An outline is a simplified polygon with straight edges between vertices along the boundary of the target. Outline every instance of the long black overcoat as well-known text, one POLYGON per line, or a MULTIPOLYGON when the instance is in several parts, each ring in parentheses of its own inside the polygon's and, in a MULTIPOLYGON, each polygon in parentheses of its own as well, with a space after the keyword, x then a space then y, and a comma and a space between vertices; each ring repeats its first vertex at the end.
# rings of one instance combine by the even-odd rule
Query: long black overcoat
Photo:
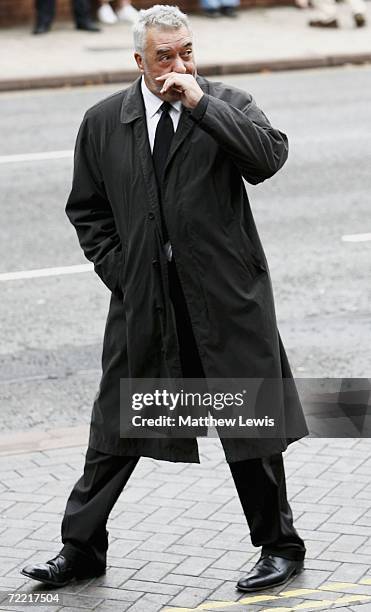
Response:
MULTIPOLYGON (((167 162, 164 178, 163 207, 167 226, 205 375, 209 378, 293 378, 277 328, 272 291, 267 262, 257 233, 243 179, 252 184, 261 182, 275 174, 288 158, 288 143, 285 135, 273 127, 250 95, 238 89, 196 77, 204 95, 194 110, 183 109, 167 162)), ((167 282, 167 262, 162 246, 160 211, 139 78, 132 86, 105 99, 88 110, 80 127, 75 150, 73 186, 66 207, 66 213, 76 230, 81 247, 102 280, 112 293, 105 331, 102 360, 103 374, 93 407, 89 444, 100 451, 120 455, 139 455, 173 461, 199 462, 197 439, 129 439, 120 437, 120 378, 181 377, 176 331, 167 282)), ((227 462, 265 456, 287 449, 288 444, 308 434, 299 400, 283 399, 284 421, 300 423, 296 435, 269 439, 222 439, 227 462)))

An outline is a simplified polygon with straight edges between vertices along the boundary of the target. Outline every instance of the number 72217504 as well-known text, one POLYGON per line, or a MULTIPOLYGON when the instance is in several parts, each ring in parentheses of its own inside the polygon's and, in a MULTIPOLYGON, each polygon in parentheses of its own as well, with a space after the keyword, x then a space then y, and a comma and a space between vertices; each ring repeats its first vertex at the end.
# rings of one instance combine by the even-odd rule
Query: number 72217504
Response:
POLYGON ((8 593, 8 598, 9 603, 45 603, 59 603, 60 599, 59 594, 55 593, 23 593, 20 592, 16 593, 8 593))

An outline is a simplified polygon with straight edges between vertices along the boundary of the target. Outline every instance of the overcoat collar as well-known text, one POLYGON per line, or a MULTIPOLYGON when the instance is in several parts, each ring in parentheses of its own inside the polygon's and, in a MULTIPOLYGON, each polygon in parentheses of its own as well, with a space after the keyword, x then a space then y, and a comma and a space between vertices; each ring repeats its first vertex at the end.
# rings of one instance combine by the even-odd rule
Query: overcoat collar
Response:
POLYGON ((120 120, 123 123, 129 123, 139 118, 140 117, 144 116, 145 112, 143 100, 142 98, 140 85, 141 83, 141 77, 138 77, 130 87, 125 91, 126 95, 124 96, 121 109, 120 120))

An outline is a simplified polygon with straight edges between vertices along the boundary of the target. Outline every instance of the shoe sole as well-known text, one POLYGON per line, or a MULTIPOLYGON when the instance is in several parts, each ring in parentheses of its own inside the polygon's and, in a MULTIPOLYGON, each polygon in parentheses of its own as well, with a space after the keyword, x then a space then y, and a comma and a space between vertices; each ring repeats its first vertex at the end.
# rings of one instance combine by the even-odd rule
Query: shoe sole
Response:
POLYGON ((306 568, 303 567, 295 569, 294 570, 290 576, 284 580, 273 585, 265 586, 263 587, 245 588, 236 585, 236 589, 240 591, 247 592, 253 592, 267 590, 272 589, 278 586, 280 586, 288 582, 292 577, 301 573, 306 568))
POLYGON ((20 573, 25 576, 34 580, 38 581, 42 583, 56 587, 61 587, 66 586, 71 583, 76 581, 96 578, 104 574, 106 572, 105 571, 88 576, 78 577, 73 577, 69 580, 62 583, 62 582, 58 583, 48 580, 39 578, 32 575, 28 573, 21 569, 20 573))
POLYGON ((71 578, 71 580, 66 581, 62 583, 56 583, 52 581, 44 579, 39 578, 28 573, 22 570, 21 569, 20 573, 25 576, 32 579, 40 582, 46 584, 56 587, 62 587, 67 585, 77 579, 75 578, 71 578))

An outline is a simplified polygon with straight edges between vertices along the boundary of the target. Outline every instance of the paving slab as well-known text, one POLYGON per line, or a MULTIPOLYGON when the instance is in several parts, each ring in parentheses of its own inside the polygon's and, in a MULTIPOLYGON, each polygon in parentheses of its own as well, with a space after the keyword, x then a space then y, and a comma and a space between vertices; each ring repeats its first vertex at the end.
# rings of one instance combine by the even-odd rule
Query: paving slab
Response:
MULTIPOLYGON (((370 534, 363 531, 362 517, 371 515, 371 504, 359 506, 360 486, 350 487, 346 494, 334 496, 329 505, 327 492, 343 486, 344 468, 335 474, 332 462, 323 462, 324 470, 317 472, 314 487, 308 468, 302 471, 303 486, 298 490, 295 484, 297 471, 291 468, 315 465, 324 456, 342 457, 342 450, 334 440, 322 440, 320 447, 305 440, 293 444, 285 454, 288 493, 299 531, 305 539, 308 551, 305 571, 285 585, 249 599, 235 589, 235 582, 256 563, 259 552, 249 541, 248 529, 234 488, 226 478, 218 481, 218 474, 228 475, 219 439, 207 439, 200 442, 201 465, 177 465, 174 473, 170 463, 143 458, 115 507, 114 518, 109 519, 110 542, 107 573, 94 580, 80 581, 58 590, 61 597, 59 606, 37 606, 45 612, 48 608, 60 612, 87 609, 109 612, 123 611, 140 612, 207 610, 246 610, 246 603, 252 611, 315 609, 371 610, 371 593, 370 554, 365 554, 365 546, 369 548, 370 534), (142 499, 143 491, 150 491, 151 499, 147 512, 135 512, 142 499), (177 478, 199 492, 197 496, 185 497, 187 490, 177 484, 177 478), (223 500, 214 503, 211 483, 216 484, 223 500), (163 495, 168 484, 171 495, 163 495)), ((50 476, 60 479, 65 491, 69 491, 78 477, 85 451, 84 445, 67 448, 63 462, 63 448, 41 449, 39 437, 35 442, 36 447, 14 455, 9 448, 13 469, 17 471, 16 485, 7 476, 0 478, 3 494, 10 505, 2 508, 0 514, 0 592, 36 593, 45 587, 24 578, 18 571, 27 563, 46 561, 60 550, 60 521, 66 500, 57 489, 49 490, 50 476), (35 478, 37 470, 41 489, 31 494, 27 483, 35 478)), ((349 474, 355 474, 368 461, 371 448, 361 440, 353 440, 352 448, 361 461, 349 465, 349 474)), ((0 610, 27 608, 2 601, 0 610)))

